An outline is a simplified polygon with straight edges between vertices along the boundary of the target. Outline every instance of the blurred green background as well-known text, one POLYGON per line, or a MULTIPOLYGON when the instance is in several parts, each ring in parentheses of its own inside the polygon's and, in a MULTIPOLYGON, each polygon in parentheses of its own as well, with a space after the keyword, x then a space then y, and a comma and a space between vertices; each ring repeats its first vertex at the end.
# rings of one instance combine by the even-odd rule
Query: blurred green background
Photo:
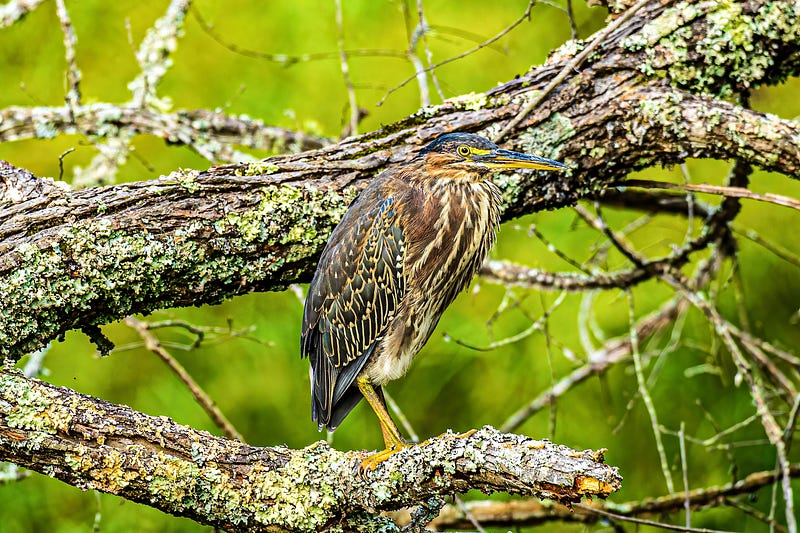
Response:
MULTIPOLYGON (((478 283, 454 303, 407 377, 387 387, 421 437, 503 423, 512 413, 587 358, 580 328, 586 328, 593 347, 628 330, 628 300, 619 292, 568 296, 549 318, 550 353, 541 331, 489 351, 471 350, 525 331, 559 295, 478 283)), ((205 108, 262 119, 265 123, 338 137, 348 119, 347 96, 338 61, 334 1, 289 0, 212 2, 196 1, 195 8, 231 45, 267 53, 331 53, 329 58, 286 66, 237 54, 213 39, 192 13, 158 94, 170 97, 175 109, 205 108)), ((297 291, 242 296, 218 306, 168 310, 154 314, 148 320, 181 319, 218 330, 197 350, 186 349, 195 339, 183 330, 158 330, 157 334, 252 444, 303 447, 322 437, 310 420, 307 362, 299 359, 298 343, 302 304, 297 291)), ((607 462, 620 467, 625 486, 612 500, 619 502, 666 494, 650 421, 639 397, 631 363, 623 364, 581 385, 558 401, 556 411, 542 410, 517 431, 580 448, 608 448, 607 462)), ((691 311, 674 347, 668 335, 643 347, 650 358, 646 370, 661 425, 702 440, 755 414, 748 392, 733 385, 734 368, 706 321, 691 311)), ((123 324, 112 324, 102 328, 119 349, 103 359, 81 333, 71 333, 49 351, 45 363, 48 381, 219 434, 183 385, 123 324)), ((198 531, 211 529, 111 496, 84 492, 37 474, 23 481, 0 486, 0 531, 91 531, 98 511, 101 531, 198 531)), ((82 101, 123 103, 131 97, 126 84, 138 74, 134 53, 148 28, 166 11, 167 1, 66 2, 78 37, 77 60, 83 74, 82 101)), ((62 106, 65 92, 63 42, 54 2, 46 2, 23 20, 0 32, 0 106, 62 106)), ((436 70, 445 98, 488 89, 542 62, 550 51, 570 38, 568 19, 559 3, 535 5, 530 19, 491 46, 436 70)), ((740 269, 743 301, 754 332, 783 347, 798 347, 799 269, 746 239, 741 239, 740 269)), ((528 232, 531 223, 569 257, 584 263, 604 240, 567 209, 533 215, 505 224, 492 256, 560 272, 572 268, 528 232)), ((523 13, 528 1, 426 0, 424 4, 432 32, 427 36, 434 62, 458 54, 502 30, 523 13)), ((717 448, 687 444, 687 470, 691 489, 724 483, 751 472, 775 467, 775 456, 757 420, 721 440, 717 448)), ((360 106, 369 112, 359 131, 370 131, 419 109, 419 92, 414 82, 392 93, 380 107, 375 105, 390 89, 414 73, 410 61, 381 55, 350 58, 350 70, 360 106)), ((347 49, 405 51, 416 17, 416 2, 397 0, 344 0, 344 30, 347 49)), ((65 180, 75 165, 86 166, 97 151, 82 136, 0 143, 0 157, 42 176, 59 176, 58 158, 65 150, 65 180)), ((141 136, 133 140, 136 153, 120 171, 120 180, 147 180, 181 167, 204 169, 210 164, 185 147, 169 146, 160 139, 141 136)), ((789 209, 748 202, 735 224, 797 255, 800 214, 789 209)), ((629 236, 643 253, 657 255, 684 241, 686 220, 659 215, 629 236)), ((382 443, 378 424, 369 408, 361 404, 334 435, 333 446, 342 449, 380 448, 382 443)), ((751 101, 755 108, 789 118, 800 116, 799 82, 793 78, 783 86, 756 90, 751 101)), ((746 531, 766 530, 763 524, 733 508, 694 513, 692 526, 746 531)), ((632 291, 637 317, 656 309, 673 294, 663 285, 652 281, 632 291)), ((800 197, 800 185, 784 177, 756 171, 751 189, 800 197)), ((604 25, 605 10, 573 2, 579 37, 585 38, 604 25)), ((729 164, 718 161, 691 161, 686 164, 694 182, 722 183, 729 164)), ((723 315, 739 324, 735 290, 728 266, 716 285, 723 315)), ((682 489, 678 438, 664 435, 664 444, 677 489, 682 489)), ((604 210, 613 227, 620 230, 641 216, 636 212, 604 210)), ((682 180, 679 169, 650 169, 636 177, 682 180)), ((766 488, 748 503, 767 513, 772 489, 766 488)), ((610 251, 604 262, 610 270, 624 266, 624 259, 610 251)), ((539 529, 581 530, 578 526, 547 525, 539 529)))

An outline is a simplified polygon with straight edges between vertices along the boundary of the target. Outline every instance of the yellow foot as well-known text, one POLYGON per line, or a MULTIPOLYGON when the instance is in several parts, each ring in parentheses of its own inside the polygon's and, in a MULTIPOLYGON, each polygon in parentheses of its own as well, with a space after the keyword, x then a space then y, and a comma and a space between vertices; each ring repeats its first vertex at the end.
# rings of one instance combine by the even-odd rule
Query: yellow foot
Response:
POLYGON ((374 471, 378 465, 396 453, 405 448, 409 448, 413 444, 405 443, 399 443, 401 444, 396 444, 391 447, 374 453, 362 460, 361 467, 360 466, 361 471, 374 471))

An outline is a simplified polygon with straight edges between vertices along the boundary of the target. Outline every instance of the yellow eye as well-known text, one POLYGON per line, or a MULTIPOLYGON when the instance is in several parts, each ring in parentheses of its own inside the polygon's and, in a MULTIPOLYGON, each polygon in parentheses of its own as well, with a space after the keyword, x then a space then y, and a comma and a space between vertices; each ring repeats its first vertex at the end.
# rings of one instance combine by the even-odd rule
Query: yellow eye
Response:
POLYGON ((465 145, 461 145, 457 148, 457 152, 460 156, 464 157, 468 157, 466 156, 470 155, 471 151, 469 147, 465 145))

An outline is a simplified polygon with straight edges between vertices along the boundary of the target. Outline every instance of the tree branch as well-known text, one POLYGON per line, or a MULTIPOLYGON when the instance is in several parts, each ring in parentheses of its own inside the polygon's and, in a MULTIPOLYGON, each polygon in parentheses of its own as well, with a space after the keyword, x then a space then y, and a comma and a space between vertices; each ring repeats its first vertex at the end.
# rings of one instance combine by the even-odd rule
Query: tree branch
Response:
MULTIPOLYGON (((476 520, 488 527, 508 528, 535 525, 551 522, 594 524, 605 518, 592 510, 596 509, 622 516, 656 517, 681 511, 687 499, 693 509, 716 505, 719 501, 740 495, 750 495, 758 489, 776 482, 780 477, 773 471, 761 471, 752 473, 740 480, 719 486, 706 487, 659 497, 621 503, 597 502, 571 507, 540 502, 535 500, 493 501, 467 501, 463 508, 450 504, 443 507, 439 515, 429 526, 434 530, 457 529, 470 529, 474 526, 465 514, 470 512, 476 520)), ((399 524, 408 524, 409 518, 407 511, 400 511, 392 515, 399 524)), ((791 468, 793 478, 800 477, 800 465, 794 464, 791 468)))
POLYGON ((322 441, 299 451, 281 447, 257 448, 178 425, 165 417, 153 417, 38 380, 27 378, 15 370, 0 370, 0 460, 8 460, 79 487, 104 491, 174 514, 233 531, 312 531, 338 524, 350 529, 368 522, 375 511, 396 509, 435 497, 477 489, 489 493, 497 491, 534 496, 565 502, 577 501, 583 496, 606 496, 620 487, 621 479, 615 468, 604 465, 602 452, 572 450, 564 446, 499 432, 488 426, 470 435, 445 434, 395 454, 373 471, 358 472, 365 452, 338 452, 322 441))
POLYGON ((33 138, 46 139, 61 135, 80 133, 101 138, 112 137, 124 132, 129 135, 150 135, 161 138, 169 143, 186 145, 211 162, 233 161, 235 154, 230 145, 237 145, 276 152, 294 152, 319 148, 330 142, 314 135, 266 125, 262 121, 246 117, 234 116, 207 110, 184 110, 173 113, 163 113, 147 108, 106 103, 97 103, 70 107, 37 107, 33 108, 13 106, 0 110, 0 142, 5 142, 33 138))

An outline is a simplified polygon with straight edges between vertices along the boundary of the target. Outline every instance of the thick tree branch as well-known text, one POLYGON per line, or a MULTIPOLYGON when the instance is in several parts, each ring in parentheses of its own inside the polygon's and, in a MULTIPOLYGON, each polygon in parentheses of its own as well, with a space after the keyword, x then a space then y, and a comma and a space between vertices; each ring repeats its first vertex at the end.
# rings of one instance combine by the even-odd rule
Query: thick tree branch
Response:
POLYGON ((583 496, 606 496, 620 487, 621 479, 615 468, 604 465, 602 452, 572 450, 552 443, 499 432, 488 426, 468 436, 446 434, 396 454, 372 471, 358 472, 364 452, 339 452, 320 442, 300 451, 279 447, 257 448, 181 426, 164 417, 157 418, 34 379, 30 379, 11 369, 0 370, 0 458, 54 477, 81 488, 102 490, 175 514, 232 531, 315 531, 339 523, 347 529, 365 526, 375 511, 402 508, 434 497, 476 489, 489 493, 496 491, 535 496, 564 502, 577 501, 583 496))

